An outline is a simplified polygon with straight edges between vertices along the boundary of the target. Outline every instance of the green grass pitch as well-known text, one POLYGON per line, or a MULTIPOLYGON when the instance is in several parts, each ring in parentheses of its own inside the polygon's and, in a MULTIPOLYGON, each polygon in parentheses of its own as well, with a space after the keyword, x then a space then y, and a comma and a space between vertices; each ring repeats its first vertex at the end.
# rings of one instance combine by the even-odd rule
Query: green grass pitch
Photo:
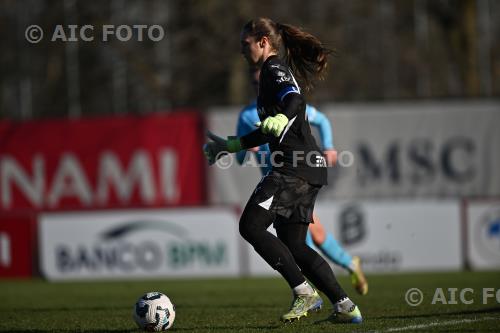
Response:
POLYGON ((279 278, 154 280, 138 281, 80 282, 49 283, 41 280, 0 280, 0 332, 138 332, 131 317, 133 304, 144 292, 159 291, 166 293, 176 305, 177 315, 172 331, 181 332, 397 332, 500 332, 500 295, 487 298, 484 305, 483 288, 493 288, 495 292, 500 289, 500 272, 466 272, 462 273, 447 273, 376 275, 369 276, 370 290, 366 297, 357 296, 345 275, 338 278, 354 301, 359 305, 365 320, 361 325, 334 324, 324 321, 331 312, 331 306, 324 297, 326 305, 320 312, 311 314, 306 318, 291 324, 283 325, 277 320, 290 304, 291 294, 285 282, 279 278), (411 307, 405 301, 405 293, 410 288, 420 288, 425 298, 420 306, 411 307), (455 296, 456 304, 442 304, 455 303, 448 288, 458 288, 455 296), (460 291, 465 288, 472 288, 464 294, 465 305, 460 299, 460 291), (443 294, 436 296, 436 288, 442 288, 443 294))

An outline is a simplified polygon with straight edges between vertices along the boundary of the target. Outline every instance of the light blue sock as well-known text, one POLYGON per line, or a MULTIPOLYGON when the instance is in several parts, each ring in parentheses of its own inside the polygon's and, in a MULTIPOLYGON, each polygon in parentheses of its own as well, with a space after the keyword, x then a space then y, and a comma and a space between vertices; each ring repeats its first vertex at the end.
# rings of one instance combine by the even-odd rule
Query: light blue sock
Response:
POLYGON ((351 271, 350 267, 349 267, 352 261, 352 257, 344 250, 336 240, 331 233, 327 233, 326 239, 319 247, 322 253, 326 256, 333 262, 338 265, 350 271, 351 271))

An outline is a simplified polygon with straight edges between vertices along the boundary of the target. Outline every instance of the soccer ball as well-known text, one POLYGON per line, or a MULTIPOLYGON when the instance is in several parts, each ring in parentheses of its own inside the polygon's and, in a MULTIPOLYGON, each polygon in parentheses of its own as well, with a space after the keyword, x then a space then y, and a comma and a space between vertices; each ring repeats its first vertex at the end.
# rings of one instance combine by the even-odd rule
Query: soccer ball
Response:
POLYGON ((175 317, 175 307, 167 296, 159 292, 149 292, 138 299, 134 306, 133 315, 134 320, 139 327, 144 330, 149 332, 156 331, 165 331, 172 327, 175 317))

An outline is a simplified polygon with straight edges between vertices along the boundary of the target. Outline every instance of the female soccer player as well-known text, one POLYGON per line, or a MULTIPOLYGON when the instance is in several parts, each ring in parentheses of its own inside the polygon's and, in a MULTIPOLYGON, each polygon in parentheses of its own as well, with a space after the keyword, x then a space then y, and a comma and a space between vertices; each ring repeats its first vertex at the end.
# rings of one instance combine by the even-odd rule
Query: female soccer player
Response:
MULTIPOLYGON (((326 232, 317 215, 313 213, 313 223, 309 224, 309 228, 306 238, 306 244, 314 249, 314 245, 328 258, 333 262, 347 270, 351 277, 351 282, 359 294, 366 295, 368 291, 368 284, 361 267, 360 260, 357 256, 352 257, 348 252, 343 249, 331 233, 326 232)), ((330 122, 327 117, 313 106, 306 104, 306 113, 309 124, 317 128, 319 132, 321 140, 321 147, 328 166, 334 166, 337 159, 337 152, 333 147, 332 128, 330 122)), ((256 101, 246 106, 239 114, 237 126, 237 136, 240 137, 249 133, 256 129, 255 124, 260 121, 257 110, 257 104, 256 101)), ((256 155, 260 165, 261 171, 264 176, 271 171, 272 167, 270 159, 269 145, 265 144, 251 149, 256 155)), ((260 72, 260 67, 249 67, 249 75, 251 84, 257 95, 260 72)), ((244 164, 248 156, 247 151, 243 150, 236 153, 236 158, 239 164, 244 164)))
POLYGON ((243 28, 241 36, 242 53, 250 65, 262 67, 257 102, 259 117, 261 121, 260 128, 242 137, 230 137, 226 140, 210 133, 208 137, 214 140, 203 147, 210 165, 214 163, 227 152, 232 153, 269 143, 271 152, 272 172, 263 178, 251 196, 242 214, 239 225, 240 233, 266 262, 283 276, 293 291, 294 297, 290 310, 281 317, 282 321, 293 321, 307 315, 309 311, 319 309, 322 305, 321 298, 315 289, 306 281, 305 276, 320 290, 326 294, 335 307, 331 321, 359 323, 363 320, 359 309, 348 297, 337 281, 329 265, 320 255, 305 244, 308 224, 312 222, 312 214, 317 193, 326 182, 326 162, 315 142, 306 118, 304 97, 292 73, 296 74, 306 88, 310 87, 313 78, 320 75, 325 69, 329 52, 317 38, 291 25, 277 23, 267 18, 258 18, 247 23, 243 28), (266 230, 273 222, 278 238, 266 230))

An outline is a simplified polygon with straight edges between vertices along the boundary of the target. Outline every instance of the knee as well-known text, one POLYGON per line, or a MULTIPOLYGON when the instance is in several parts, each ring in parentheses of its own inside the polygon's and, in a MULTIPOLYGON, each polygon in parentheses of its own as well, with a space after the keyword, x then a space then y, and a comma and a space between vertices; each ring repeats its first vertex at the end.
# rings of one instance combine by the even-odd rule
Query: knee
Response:
POLYGON ((243 215, 240 220, 239 223, 239 232, 242 237, 247 241, 250 243, 254 243, 253 242, 257 237, 258 231, 255 225, 251 223, 251 221, 246 218, 245 219, 245 215, 243 215))
POLYGON ((311 228, 311 236, 315 245, 317 246, 321 246, 325 241, 326 237, 324 230, 314 231, 313 232, 311 228))
POLYGON ((273 217, 270 213, 260 207, 251 205, 247 205, 247 206, 243 212, 239 222, 239 231, 241 236, 246 240, 251 243, 260 237, 265 233, 269 225, 272 223, 273 217))
POLYGON ((242 217, 239 222, 239 232, 242 237, 246 240, 248 240, 250 233, 248 223, 245 223, 244 219, 242 217))
POLYGON ((311 234, 311 236, 315 245, 319 246, 324 243, 324 242, 326 238, 326 233, 318 218, 314 213, 313 216, 314 223, 309 225, 309 230, 311 234))

